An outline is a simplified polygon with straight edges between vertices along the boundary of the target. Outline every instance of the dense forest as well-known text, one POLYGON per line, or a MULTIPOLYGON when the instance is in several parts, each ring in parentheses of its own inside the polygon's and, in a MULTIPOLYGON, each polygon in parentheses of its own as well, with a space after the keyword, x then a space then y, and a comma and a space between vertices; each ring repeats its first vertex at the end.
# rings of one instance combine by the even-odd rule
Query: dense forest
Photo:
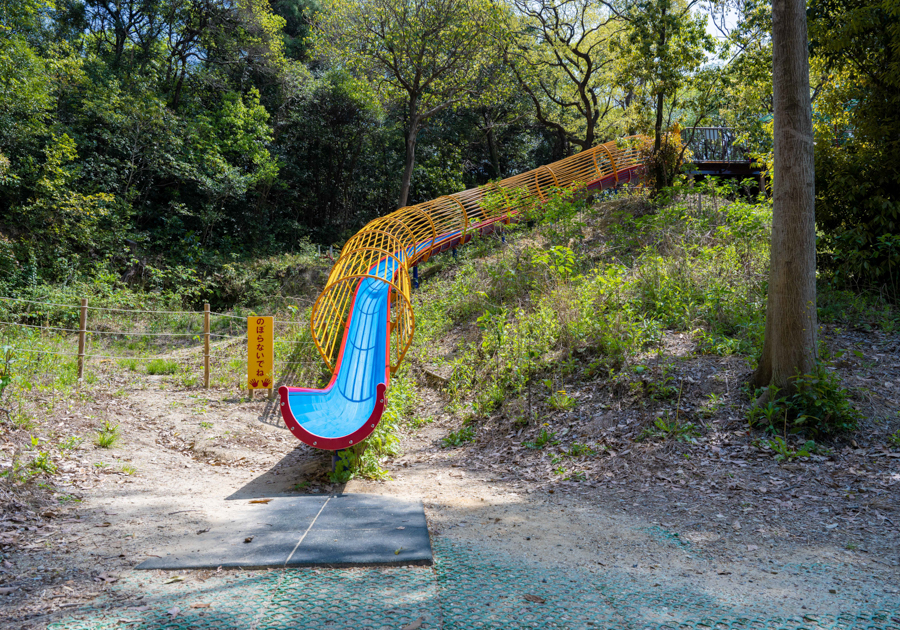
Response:
MULTIPOLYGON (((667 132, 698 126, 733 126, 755 160, 772 164, 771 6, 757 0, 496 0, 0 0, 0 294, 35 295, 40 287, 105 278, 114 283, 159 287, 215 276, 225 265, 342 242, 369 219, 396 209, 522 171, 627 134, 648 133, 662 153, 667 132)), ((841 271, 833 277, 897 295, 900 254, 900 4, 893 0, 812 0, 808 7, 816 152, 816 200, 820 268, 841 271)))

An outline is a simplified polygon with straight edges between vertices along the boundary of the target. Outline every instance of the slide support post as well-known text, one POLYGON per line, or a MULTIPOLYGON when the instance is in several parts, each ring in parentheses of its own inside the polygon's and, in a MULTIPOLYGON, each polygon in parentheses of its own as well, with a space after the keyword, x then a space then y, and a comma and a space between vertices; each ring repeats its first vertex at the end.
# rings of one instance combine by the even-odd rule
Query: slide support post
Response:
POLYGON ((413 286, 414 290, 419 288, 418 265, 413 266, 413 286))

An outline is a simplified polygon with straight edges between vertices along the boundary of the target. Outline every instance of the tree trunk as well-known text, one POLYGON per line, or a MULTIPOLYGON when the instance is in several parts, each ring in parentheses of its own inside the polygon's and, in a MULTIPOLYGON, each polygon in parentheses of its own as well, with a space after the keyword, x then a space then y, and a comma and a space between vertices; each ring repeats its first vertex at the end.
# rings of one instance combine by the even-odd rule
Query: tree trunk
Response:
POLYGON ((759 365, 752 380, 757 387, 771 386, 779 387, 782 393, 791 393, 794 387, 793 376, 813 372, 817 356, 817 339, 813 129, 811 118, 807 26, 804 0, 773 0, 774 175, 773 188, 773 223, 771 241, 771 257, 764 345, 759 365))
POLYGON ((654 146, 653 155, 654 153, 654 189, 657 193, 666 186, 666 168, 665 161, 660 154, 662 143, 665 94, 661 90, 657 95, 654 146))
POLYGON ((409 192, 414 165, 417 134, 420 121, 417 111, 417 101, 413 98, 410 103, 407 134, 406 135, 406 146, 405 165, 400 194, 399 199, 399 208, 407 206, 409 192))
POLYGON ((500 159, 499 151, 493 129, 493 123, 489 121, 488 122, 487 138, 493 167, 495 172, 495 176, 499 178, 503 177, 502 169, 500 159))
MULTIPOLYGON (((661 88, 657 95, 655 124, 654 129, 655 133, 653 154, 654 158, 654 194, 662 190, 666 184, 666 167, 664 159, 660 154, 662 142, 664 112, 665 92, 661 88)), ((667 13, 668 4, 664 3, 662 7, 661 16, 662 27, 659 36, 658 47, 659 55, 666 48, 667 42, 667 30, 664 25, 667 13)))

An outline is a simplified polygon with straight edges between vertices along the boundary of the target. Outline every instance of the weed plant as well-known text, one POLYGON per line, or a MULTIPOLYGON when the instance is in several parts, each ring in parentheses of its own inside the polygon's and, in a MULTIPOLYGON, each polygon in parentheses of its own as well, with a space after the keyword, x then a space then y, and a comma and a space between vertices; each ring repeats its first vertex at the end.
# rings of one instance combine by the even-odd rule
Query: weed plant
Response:
MULTIPOLYGON (((535 379, 550 377, 556 383, 579 373, 591 377, 620 378, 629 364, 640 365, 637 358, 658 344, 664 330, 688 331, 699 343, 703 351, 723 355, 735 353, 753 354, 762 344, 771 206, 767 202, 725 201, 718 197, 730 191, 708 186, 703 191, 717 202, 698 207, 696 189, 673 188, 664 203, 651 207, 641 198, 621 198, 592 207, 577 195, 557 193, 548 203, 528 210, 535 229, 519 224, 508 229, 505 246, 497 244, 482 259, 463 258, 449 278, 427 283, 419 293, 416 307, 417 339, 413 354, 427 362, 436 343, 455 327, 475 327, 478 337, 465 336, 448 362, 452 374, 447 389, 459 409, 470 399, 476 416, 487 417, 509 401, 526 395, 535 379)), ((666 375, 647 393, 662 401, 677 396, 677 386, 666 375)), ((548 409, 560 409, 571 403, 558 396, 543 401, 548 409)))
POLYGON ((530 449, 542 449, 549 444, 549 445, 554 446, 559 444, 559 442, 556 438, 555 432, 551 432, 545 427, 541 429, 541 430, 538 436, 532 441, 527 441, 523 442, 523 445, 530 449))
MULTIPOLYGON (((852 404, 849 391, 841 385, 839 377, 826 364, 819 362, 814 372, 796 376, 793 381, 796 390, 791 395, 779 396, 780 390, 774 387, 769 388, 766 402, 751 409, 749 419, 752 425, 760 427, 771 433, 792 434, 802 434, 812 438, 830 436, 855 430, 861 415, 852 404)), ((756 390, 755 394, 758 399, 765 390, 756 390)))
POLYGON ((333 483, 345 483, 355 477, 377 480, 390 478, 383 463, 386 458, 399 456, 400 433, 405 418, 410 417, 416 402, 414 380, 405 368, 401 368, 393 377, 388 392, 386 406, 379 423, 371 435, 358 445, 341 451, 339 460, 330 478, 333 483))
POLYGON ((111 448, 117 444, 120 438, 119 425, 113 425, 107 420, 97 432, 95 443, 99 448, 111 448))
POLYGON ((446 437, 441 439, 441 444, 443 448, 458 447, 475 439, 475 430, 473 426, 464 425, 455 431, 451 431, 446 437))
POLYGON ((894 447, 900 448, 900 430, 896 430, 888 439, 889 443, 894 447))
POLYGON ((699 429, 694 423, 681 421, 677 418, 671 418, 667 416, 663 416, 655 419, 652 427, 646 428, 635 438, 635 441, 640 442, 650 438, 673 439, 682 442, 689 442, 694 443, 700 435, 699 429))

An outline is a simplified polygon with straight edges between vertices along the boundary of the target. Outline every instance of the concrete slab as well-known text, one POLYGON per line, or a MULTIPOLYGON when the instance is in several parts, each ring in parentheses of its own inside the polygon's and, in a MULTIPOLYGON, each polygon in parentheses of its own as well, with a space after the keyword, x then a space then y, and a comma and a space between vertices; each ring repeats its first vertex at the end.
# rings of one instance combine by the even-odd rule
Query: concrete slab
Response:
POLYGON ((298 567, 324 565, 335 567, 370 566, 377 565, 419 565, 430 566, 433 562, 429 535, 427 529, 422 527, 405 527, 401 526, 364 529, 321 529, 315 528, 309 532, 287 563, 287 567, 298 567))
POLYGON ((221 567, 250 569, 283 566, 290 556, 303 533, 304 532, 259 532, 255 534, 239 535, 197 536, 197 540, 176 546, 165 555, 157 558, 151 558, 135 567, 142 570, 163 569, 204 569, 221 567), (244 542, 252 535, 251 542, 244 542))
POLYGON ((375 495, 275 497, 267 504, 247 504, 235 506, 209 525, 209 532, 188 534, 159 557, 150 558, 135 568, 140 569, 158 569, 249 568, 317 566, 431 565, 433 561, 429 534, 421 501, 408 501, 375 495))

